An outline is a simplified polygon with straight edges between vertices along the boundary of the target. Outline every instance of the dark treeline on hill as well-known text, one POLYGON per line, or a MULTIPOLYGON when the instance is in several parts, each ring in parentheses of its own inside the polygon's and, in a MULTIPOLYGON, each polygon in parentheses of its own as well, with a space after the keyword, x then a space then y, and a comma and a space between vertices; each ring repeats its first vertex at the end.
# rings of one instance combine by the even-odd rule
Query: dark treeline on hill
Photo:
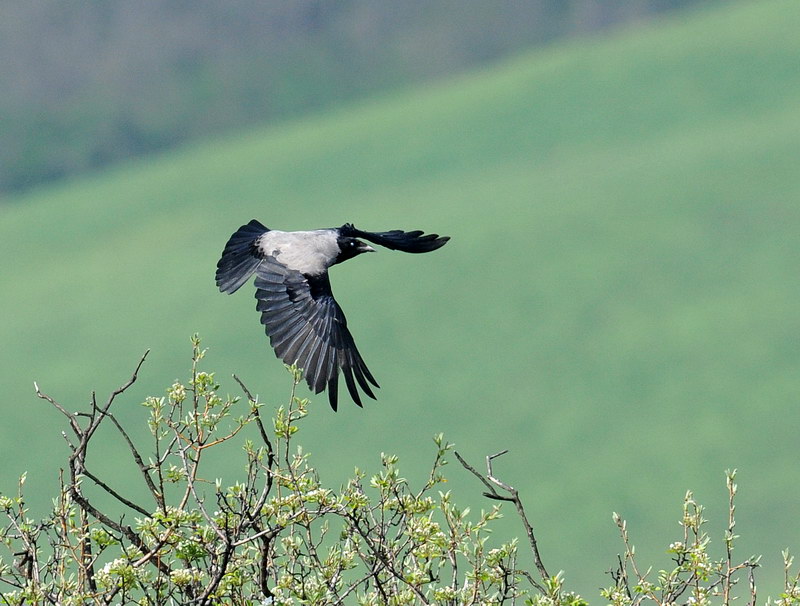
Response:
POLYGON ((43 0, 0 2, 0 113, 0 195, 195 138, 310 111, 370 93, 446 75, 555 38, 636 20, 701 0, 626 0, 609 4, 600 0, 524 0, 503 3, 474 0, 406 0, 397 3, 378 0, 293 0, 241 0, 236 2, 155 0, 133 3, 120 0, 78 3, 54 3, 43 0))

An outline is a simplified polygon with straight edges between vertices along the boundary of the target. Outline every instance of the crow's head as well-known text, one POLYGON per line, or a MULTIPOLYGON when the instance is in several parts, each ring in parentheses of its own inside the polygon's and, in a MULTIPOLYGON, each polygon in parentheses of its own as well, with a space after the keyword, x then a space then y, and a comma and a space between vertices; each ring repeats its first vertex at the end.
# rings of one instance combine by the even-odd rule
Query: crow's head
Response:
POLYGON ((334 263, 335 264, 345 261, 365 252, 375 252, 375 249, 356 238, 350 237, 340 237, 336 240, 339 247, 339 252, 334 263))

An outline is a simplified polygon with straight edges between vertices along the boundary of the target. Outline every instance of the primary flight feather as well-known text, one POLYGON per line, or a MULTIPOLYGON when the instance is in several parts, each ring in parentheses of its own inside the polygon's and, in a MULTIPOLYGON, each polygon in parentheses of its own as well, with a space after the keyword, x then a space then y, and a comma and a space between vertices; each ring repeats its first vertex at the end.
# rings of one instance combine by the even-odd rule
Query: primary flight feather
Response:
POLYGON ((331 407, 336 411, 338 404, 338 378, 341 371, 351 397, 358 406, 362 404, 356 383, 366 395, 376 399, 371 387, 379 385, 364 362, 347 327, 345 316, 332 294, 328 270, 332 266, 374 249, 358 238, 390 249, 413 253, 430 252, 443 246, 450 237, 414 231, 365 232, 348 223, 338 228, 289 232, 269 229, 255 219, 240 228, 230 237, 217 264, 216 283, 221 292, 232 294, 255 274, 257 309, 276 355, 287 364, 294 364, 303 369, 308 386, 315 394, 327 389, 331 407))

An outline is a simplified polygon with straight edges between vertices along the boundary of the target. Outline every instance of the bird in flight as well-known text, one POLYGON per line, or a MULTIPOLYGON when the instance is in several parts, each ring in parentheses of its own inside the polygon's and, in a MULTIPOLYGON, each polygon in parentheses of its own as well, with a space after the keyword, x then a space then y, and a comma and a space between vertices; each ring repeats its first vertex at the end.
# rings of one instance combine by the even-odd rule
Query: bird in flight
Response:
POLYGON ((240 228, 230 237, 217 264, 216 283, 221 292, 232 294, 255 274, 257 309, 276 355, 287 364, 294 364, 303 369, 307 384, 315 394, 327 389, 330 404, 335 412, 338 405, 338 378, 341 370, 351 397, 358 406, 362 405, 356 382, 368 397, 375 399, 371 386, 380 387, 363 360, 348 329, 344 313, 333 297, 328 272, 330 267, 364 253, 376 250, 358 238, 391 249, 411 253, 426 253, 442 247, 450 237, 414 231, 365 232, 348 223, 340 227, 307 231, 288 231, 270 230, 255 219, 240 228))

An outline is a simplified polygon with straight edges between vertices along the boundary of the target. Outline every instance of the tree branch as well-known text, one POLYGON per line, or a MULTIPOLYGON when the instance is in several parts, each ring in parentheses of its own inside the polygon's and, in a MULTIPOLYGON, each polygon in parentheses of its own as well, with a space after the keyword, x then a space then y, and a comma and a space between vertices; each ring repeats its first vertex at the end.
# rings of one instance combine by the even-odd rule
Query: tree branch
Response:
MULTIPOLYGON (((535 565, 542 579, 547 580, 550 576, 543 564, 535 535, 524 508, 518 492, 514 487, 503 482, 493 475, 492 464, 494 459, 506 454, 509 450, 504 450, 495 454, 486 457, 487 475, 483 476, 465 461, 458 452, 454 451, 456 457, 465 469, 477 477, 490 491, 483 495, 492 499, 512 502, 524 526, 534 558, 535 565), (508 496, 499 494, 495 488, 495 485, 509 493, 508 496)), ((537 588, 543 591, 543 587, 536 583, 537 588)))

